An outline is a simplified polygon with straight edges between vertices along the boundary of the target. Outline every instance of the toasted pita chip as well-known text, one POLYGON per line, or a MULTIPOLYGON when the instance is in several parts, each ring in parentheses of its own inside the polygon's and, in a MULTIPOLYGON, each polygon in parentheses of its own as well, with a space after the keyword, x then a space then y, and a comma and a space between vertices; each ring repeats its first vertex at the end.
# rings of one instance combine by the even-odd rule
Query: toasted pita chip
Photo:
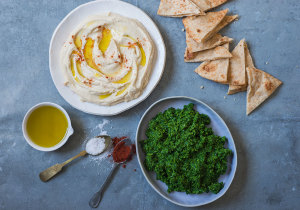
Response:
POLYGON ((242 39, 234 49, 232 52, 232 56, 234 56, 230 59, 229 78, 228 77, 229 84, 234 85, 245 85, 246 83, 246 71, 245 66, 246 68, 245 59, 245 39, 242 39))
POLYGON ((217 33, 226 26, 233 21, 238 18, 238 15, 235 15, 231 16, 226 16, 215 29, 210 32, 209 33, 207 36, 206 40, 209 40, 210 39, 217 33))
POLYGON ((199 67, 195 69, 195 72, 201 76, 201 77, 217 82, 222 83, 226 83, 227 81, 227 75, 229 63, 229 59, 218 59, 220 60, 210 61, 206 61, 201 64, 200 65, 199 67))
POLYGON ((179 17, 197 15, 205 15, 205 12, 204 12, 193 2, 189 0, 161 0, 157 14, 162 16, 179 17))
MULTIPOLYGON (((199 65, 194 71, 202 77, 216 82, 222 83, 226 83, 228 78, 227 76, 228 74, 229 60, 228 58, 226 59, 221 59, 213 61, 206 61, 199 65)), ((229 48, 229 43, 222 45, 228 50, 229 48)))
POLYGON ((192 0, 195 4, 199 6, 201 10, 206 11, 207 11, 227 2, 227 0, 192 0))
POLYGON ((187 17, 182 20, 187 32, 190 36, 193 39, 197 42, 203 42, 207 40, 210 33, 210 32, 214 30, 218 25, 225 17, 228 11, 228 9, 216 12, 209 12, 204 16, 191 17, 187 17))
POLYGON ((231 95, 232 95, 236 93, 246 91, 247 89, 247 85, 240 85, 242 86, 236 85, 229 85, 228 93, 226 94, 231 95))
POLYGON ((247 94, 247 115, 248 115, 267 99, 282 83, 282 82, 269 74, 261 70, 252 67, 248 67, 250 68, 247 68, 248 82, 249 82, 247 94))
MULTIPOLYGON (((247 75, 246 78, 246 84, 244 85, 229 85, 228 93, 227 94, 229 95, 244 91, 248 90, 247 89, 248 84, 247 79, 247 75)), ((253 67, 254 69, 254 63, 247 45, 245 41, 245 48, 246 64, 246 68, 249 67, 253 67)))
POLYGON ((233 39, 225 36, 223 37, 219 34, 215 34, 212 38, 203 43, 199 43, 195 41, 186 33, 186 42, 188 51, 192 53, 193 52, 197 52, 214 48, 218 46, 222 45, 226 43, 229 43, 233 41, 233 39))
POLYGON ((209 61, 221 59, 227 58, 231 58, 232 56, 230 52, 223 46, 219 46, 213 49, 210 49, 203 51, 191 53, 186 49, 184 57, 184 61, 187 62, 196 62, 209 61))

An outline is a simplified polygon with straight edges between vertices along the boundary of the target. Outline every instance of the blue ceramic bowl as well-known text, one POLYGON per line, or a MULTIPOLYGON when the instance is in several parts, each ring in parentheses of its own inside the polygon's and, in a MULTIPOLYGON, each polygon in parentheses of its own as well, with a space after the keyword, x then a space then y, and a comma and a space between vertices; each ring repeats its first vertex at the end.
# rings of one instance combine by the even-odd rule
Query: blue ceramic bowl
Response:
POLYGON ((190 207, 194 207, 204 205, 212 202, 223 196, 228 189, 233 180, 236 171, 237 163, 237 154, 235 145, 231 134, 227 126, 221 117, 212 109, 204 103, 196 99, 188 97, 180 96, 170 97, 162 99, 156 102, 151 106, 147 110, 142 117, 139 123, 137 130, 136 137, 137 155, 140 167, 146 179, 153 189, 163 197, 173 203, 181 206, 190 207), (233 156, 229 159, 227 172, 218 179, 224 183, 224 188, 217 194, 210 193, 196 194, 187 194, 184 192, 177 192, 167 193, 167 185, 160 180, 156 180, 156 176, 154 172, 150 172, 145 169, 144 164, 145 155, 142 150, 139 142, 146 139, 145 132, 148 126, 149 121, 159 113, 171 107, 178 108, 183 108, 183 106, 191 103, 195 104, 195 109, 200 113, 206 114, 210 117, 211 121, 210 127, 211 127, 216 135, 222 136, 226 136, 229 142, 225 146, 233 151, 233 156))

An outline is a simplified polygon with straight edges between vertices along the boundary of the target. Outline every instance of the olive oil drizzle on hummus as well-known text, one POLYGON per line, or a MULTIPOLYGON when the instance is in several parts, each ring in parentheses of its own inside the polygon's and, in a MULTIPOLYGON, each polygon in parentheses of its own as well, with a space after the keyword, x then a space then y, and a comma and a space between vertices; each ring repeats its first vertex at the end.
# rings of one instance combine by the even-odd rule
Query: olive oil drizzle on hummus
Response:
POLYGON ((107 28, 104 27, 102 31, 102 38, 99 44, 99 48, 103 54, 104 54, 107 49, 108 48, 111 41, 112 37, 111 31, 107 28))
POLYGON ((65 84, 81 97, 82 100, 105 105, 110 105, 131 100, 138 97, 142 92, 148 82, 151 69, 152 59, 154 51, 153 43, 146 29, 138 22, 134 20, 110 13, 106 16, 100 16, 82 25, 66 43, 70 44, 63 51, 63 56, 69 56, 68 60, 64 60, 63 63, 67 80, 65 84))

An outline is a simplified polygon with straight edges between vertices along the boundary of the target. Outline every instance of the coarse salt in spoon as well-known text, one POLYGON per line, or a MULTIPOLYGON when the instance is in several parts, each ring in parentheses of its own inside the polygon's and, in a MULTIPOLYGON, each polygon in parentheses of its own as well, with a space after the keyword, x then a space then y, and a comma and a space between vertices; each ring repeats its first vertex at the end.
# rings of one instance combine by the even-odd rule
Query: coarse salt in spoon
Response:
POLYGON ((46 182, 52 178, 61 171, 63 167, 75 159, 79 157, 84 156, 87 154, 94 155, 98 155, 105 151, 110 144, 111 142, 111 137, 106 135, 101 135, 103 136, 98 136, 89 140, 86 145, 86 150, 81 151, 79 154, 62 163, 59 163, 52 166, 46 169, 39 174, 41 181, 46 182))
POLYGON ((86 145, 86 152, 91 155, 98 155, 102 153, 106 148, 107 146, 105 138, 101 137, 95 137, 97 138, 93 138, 88 141, 86 145))

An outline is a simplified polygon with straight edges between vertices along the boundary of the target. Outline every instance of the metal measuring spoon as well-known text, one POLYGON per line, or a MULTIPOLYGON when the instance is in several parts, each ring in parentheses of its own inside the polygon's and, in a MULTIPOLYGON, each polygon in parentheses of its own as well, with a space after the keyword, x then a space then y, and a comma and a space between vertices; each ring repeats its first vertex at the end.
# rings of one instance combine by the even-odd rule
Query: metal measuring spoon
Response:
MULTIPOLYGON (((52 178, 56 175, 61 171, 63 167, 72 161, 78 158, 79 157, 86 156, 84 155, 89 154, 84 150, 77 155, 73 157, 62 163, 59 163, 52 166, 46 169, 39 174, 40 180, 44 182, 46 182, 52 178)), ((101 153, 97 154, 98 155, 102 153, 107 149, 108 145, 110 145, 111 141, 111 137, 106 135, 103 135, 95 137, 98 138, 103 138, 105 139, 105 143, 106 145, 104 149, 101 153)))
MULTIPOLYGON (((103 192, 104 189, 106 185, 110 180, 111 176, 114 172, 117 167, 121 164, 125 163, 132 154, 132 148, 130 151, 131 153, 125 161, 116 163, 114 162, 113 168, 111 170, 109 174, 104 182, 101 186, 98 192, 96 192, 90 200, 89 202, 89 206, 93 208, 97 208, 102 198, 103 192)), ((127 146, 131 146, 128 144, 131 144, 130 140, 127 138, 117 143, 119 144, 121 142, 125 142, 126 147, 127 146)))

